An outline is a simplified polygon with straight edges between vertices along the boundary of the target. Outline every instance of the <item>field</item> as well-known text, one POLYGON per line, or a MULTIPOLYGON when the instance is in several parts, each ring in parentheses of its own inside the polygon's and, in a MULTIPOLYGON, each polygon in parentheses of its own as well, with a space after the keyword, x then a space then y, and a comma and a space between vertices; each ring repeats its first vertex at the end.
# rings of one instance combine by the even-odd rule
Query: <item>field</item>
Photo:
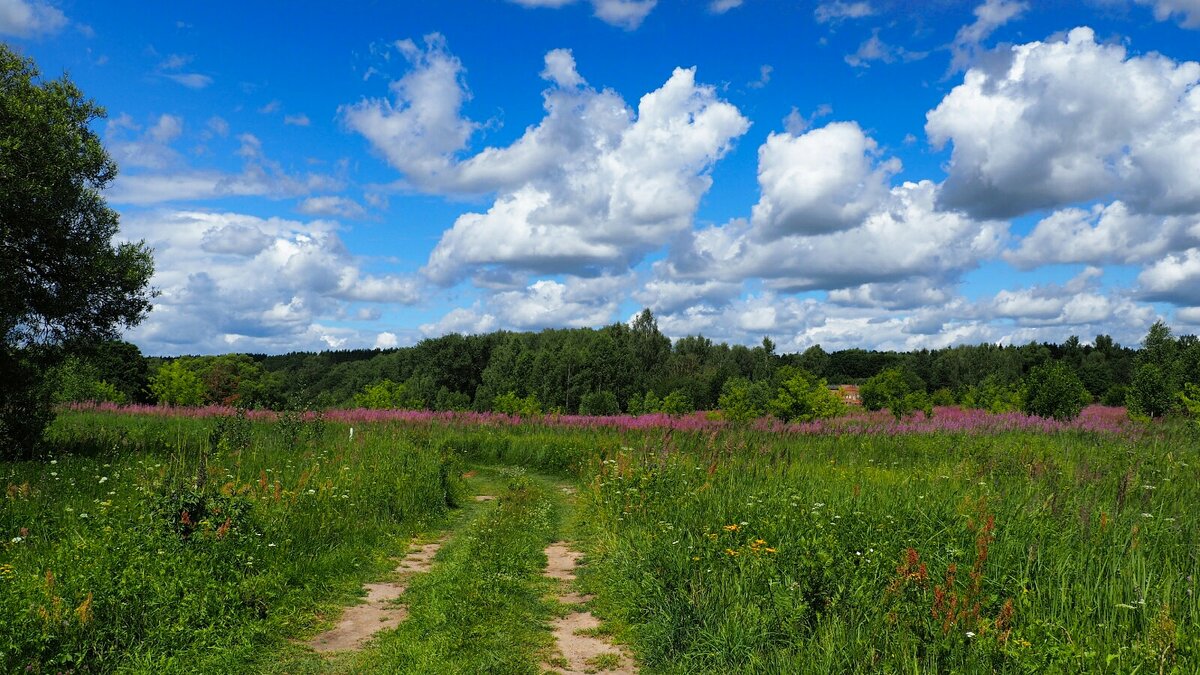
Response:
POLYGON ((7 672, 539 672, 552 655, 551 620, 563 612, 542 575, 545 544, 568 538, 586 553, 578 583, 608 638, 628 646, 645 673, 754 672, 1197 672, 1200 668, 1200 515, 1200 440, 1194 426, 1123 424, 1113 412, 1094 408, 1076 425, 1049 426, 1017 416, 962 420, 949 411, 901 425, 865 416, 833 428, 732 426, 691 418, 521 420, 505 416, 354 413, 244 417, 220 411, 65 411, 50 430, 53 454, 35 461, 0 463, 0 537, 0 670, 7 672), (384 578, 412 539, 447 539, 433 570, 407 588, 408 619, 357 651, 325 659, 303 645, 357 599, 364 583, 384 578), (499 495, 496 501, 475 502, 475 493, 499 495))

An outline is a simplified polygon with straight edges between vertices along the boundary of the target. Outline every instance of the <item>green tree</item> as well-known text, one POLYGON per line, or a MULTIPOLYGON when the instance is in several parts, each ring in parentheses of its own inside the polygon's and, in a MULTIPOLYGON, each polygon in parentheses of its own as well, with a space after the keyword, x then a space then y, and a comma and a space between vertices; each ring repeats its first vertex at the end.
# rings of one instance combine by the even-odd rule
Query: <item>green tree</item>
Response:
POLYGON ((127 403, 127 397, 113 385, 101 378, 97 368, 75 355, 70 355, 51 370, 47 378, 53 402, 59 404, 81 402, 102 402, 127 403))
POLYGON ((599 415, 599 416, 619 414, 620 410, 617 398, 613 392, 605 390, 605 391, 590 392, 583 395, 580 403, 579 412, 583 415, 599 415))
POLYGON ((0 336, 0 380, 0 454, 31 449, 52 414, 44 376, 65 345, 115 339, 120 328, 137 324, 147 313, 153 293, 147 288, 153 267, 151 253, 143 242, 112 244, 118 229, 118 214, 107 206, 101 192, 112 182, 117 170, 92 127, 94 121, 104 116, 104 110, 85 96, 67 77, 44 82, 34 63, 0 43, 0 336))
POLYGON ((1172 411, 1176 402, 1176 395, 1161 368, 1153 363, 1143 363, 1136 368, 1132 382, 1127 391, 1126 404, 1131 416, 1155 418, 1162 417, 1172 411))
POLYGON ((860 389, 860 394, 864 407, 870 410, 879 410, 887 408, 897 420, 917 410, 922 410, 928 415, 932 415, 932 400, 925 394, 924 385, 914 375, 906 374, 901 368, 891 368, 872 377, 865 382, 860 389))
POLYGON ((174 360, 161 365, 150 379, 150 389, 157 402, 162 405, 191 406, 201 405, 205 399, 205 387, 200 377, 188 367, 184 360, 174 360))
POLYGON ((726 420, 737 423, 743 423, 755 420, 766 414, 771 397, 770 386, 765 382, 751 382, 745 378, 737 377, 726 381, 718 402, 718 406, 726 420))
POLYGON ((1090 397, 1081 380, 1070 366, 1060 361, 1049 361, 1032 369, 1026 379, 1022 391, 1022 410, 1028 414, 1063 421, 1068 421, 1076 418, 1090 397))
POLYGON ((825 380, 816 378, 806 371, 792 366, 783 366, 775 373, 778 383, 775 395, 768 404, 769 412, 787 422, 805 422, 820 419, 836 417, 844 412, 845 406, 836 392, 830 390, 825 380))
POLYGON ((389 379, 385 379, 365 386, 361 392, 354 397, 352 405, 356 407, 371 409, 423 409, 423 401, 411 393, 405 383, 398 383, 389 379))
POLYGON ((1152 325, 1143 341, 1142 349, 1136 360, 1136 366, 1131 384, 1127 391, 1127 406, 1131 414, 1155 418, 1165 416, 1173 410, 1178 402, 1178 394, 1181 384, 1181 377, 1178 346, 1165 322, 1159 321, 1152 325))
POLYGON ((676 416, 682 415, 693 411, 694 407, 688 395, 682 390, 677 389, 664 397, 661 403, 661 412, 669 415, 676 416))

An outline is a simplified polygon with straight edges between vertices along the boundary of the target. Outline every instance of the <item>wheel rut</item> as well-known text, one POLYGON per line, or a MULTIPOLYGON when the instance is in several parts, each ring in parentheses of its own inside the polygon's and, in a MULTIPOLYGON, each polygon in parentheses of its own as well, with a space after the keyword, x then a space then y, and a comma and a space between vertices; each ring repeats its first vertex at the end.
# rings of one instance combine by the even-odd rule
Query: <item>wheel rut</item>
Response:
POLYGON ((360 649, 363 643, 378 632, 395 628, 407 617, 407 607, 396 602, 407 590, 409 579, 413 575, 429 571, 433 563, 433 559, 447 538, 443 538, 437 541, 420 545, 408 552, 394 571, 402 576, 398 581, 370 583, 363 586, 368 594, 361 604, 347 608, 335 627, 314 637, 308 644, 316 652, 327 653, 360 649))
POLYGON ((555 542, 544 549, 548 561, 544 575, 558 581, 559 588, 558 601, 574 607, 566 616, 556 619, 552 626, 557 654, 541 666, 547 671, 564 675, 575 675, 587 673, 609 673, 615 675, 633 675, 638 672, 633 659, 625 650, 597 634, 601 624, 600 620, 582 606, 594 597, 578 593, 574 588, 575 571, 583 554, 572 549, 568 542, 555 542))

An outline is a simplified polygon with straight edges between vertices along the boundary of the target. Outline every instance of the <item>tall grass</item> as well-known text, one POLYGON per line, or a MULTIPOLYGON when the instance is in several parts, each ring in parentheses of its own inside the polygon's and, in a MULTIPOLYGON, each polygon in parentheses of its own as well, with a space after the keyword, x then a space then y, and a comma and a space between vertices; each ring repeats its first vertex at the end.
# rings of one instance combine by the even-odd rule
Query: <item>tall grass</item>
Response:
POLYGON ((62 415, 49 436, 62 451, 36 461, 0 464, 0 485, 7 486, 0 512, 0 617, 0 670, 37 672, 137 670, 151 672, 229 672, 241 668, 253 653, 314 628, 318 610, 357 594, 362 581, 389 568, 387 557, 403 550, 411 533, 431 527, 461 495, 454 458, 412 443, 394 428, 350 438, 319 423, 288 419, 258 425, 235 418, 216 420, 75 414, 62 415))
MULTIPOLYGON (((596 595, 595 608, 636 651, 651 672, 1200 672, 1200 514, 1200 442, 1193 427, 1108 425, 1046 429, 992 419, 959 427, 861 428, 824 433, 756 427, 569 423, 459 418, 228 421, 214 434, 220 419, 78 413, 64 414, 53 431, 64 452, 37 462, 0 464, 0 485, 8 486, 0 516, 0 613, 0 663, 46 671, 82 664, 94 670, 232 671, 245 666, 249 654, 312 630, 319 611, 354 594, 361 580, 382 574, 408 534, 435 524, 460 495, 459 466, 467 460, 529 467, 578 479, 579 531, 589 555, 581 580, 596 595)), ((528 596, 538 546, 553 526, 532 516, 526 533, 512 514, 487 525, 495 536, 447 550, 447 572, 413 587, 445 609, 460 595, 464 612, 487 597, 474 578, 503 572, 512 598, 495 606, 527 618, 510 621, 521 645, 535 645, 539 610, 528 596)), ((445 655, 456 633, 434 612, 412 625, 450 637, 403 645, 386 636, 361 662, 365 669, 427 662, 445 655)), ((487 619, 487 644, 502 645, 500 623, 487 619)))

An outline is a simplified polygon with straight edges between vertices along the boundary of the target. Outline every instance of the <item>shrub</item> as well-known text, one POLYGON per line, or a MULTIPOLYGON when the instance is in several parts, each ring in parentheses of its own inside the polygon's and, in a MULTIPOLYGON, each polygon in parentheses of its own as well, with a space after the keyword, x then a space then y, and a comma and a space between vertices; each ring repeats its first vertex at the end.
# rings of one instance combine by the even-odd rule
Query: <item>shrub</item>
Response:
POLYGON ((731 378, 725 382, 718 404, 726 420, 741 423, 757 419, 765 415, 771 396, 770 387, 764 382, 751 382, 743 378, 731 378))
POLYGON ((203 384, 199 377, 180 361, 177 360, 162 364, 157 371, 150 379, 150 389, 157 402, 161 404, 181 406, 195 406, 200 405, 204 402, 205 390, 203 384))
POLYGON ((805 370, 785 365, 776 374, 779 384, 774 397, 769 403, 768 408, 773 415, 789 422, 804 422, 827 418, 836 417, 844 412, 845 406, 836 392, 830 390, 825 380, 816 378, 805 370))
POLYGON ((1022 395, 1022 410, 1029 414, 1061 421, 1068 421, 1077 417, 1090 397, 1082 382, 1072 369, 1064 363, 1051 361, 1033 368, 1025 380, 1022 395))
POLYGON ((1155 418, 1164 416, 1171 411, 1175 403, 1171 385, 1160 368, 1153 363, 1144 363, 1135 370, 1133 378, 1127 392, 1126 403, 1131 415, 1155 418))

